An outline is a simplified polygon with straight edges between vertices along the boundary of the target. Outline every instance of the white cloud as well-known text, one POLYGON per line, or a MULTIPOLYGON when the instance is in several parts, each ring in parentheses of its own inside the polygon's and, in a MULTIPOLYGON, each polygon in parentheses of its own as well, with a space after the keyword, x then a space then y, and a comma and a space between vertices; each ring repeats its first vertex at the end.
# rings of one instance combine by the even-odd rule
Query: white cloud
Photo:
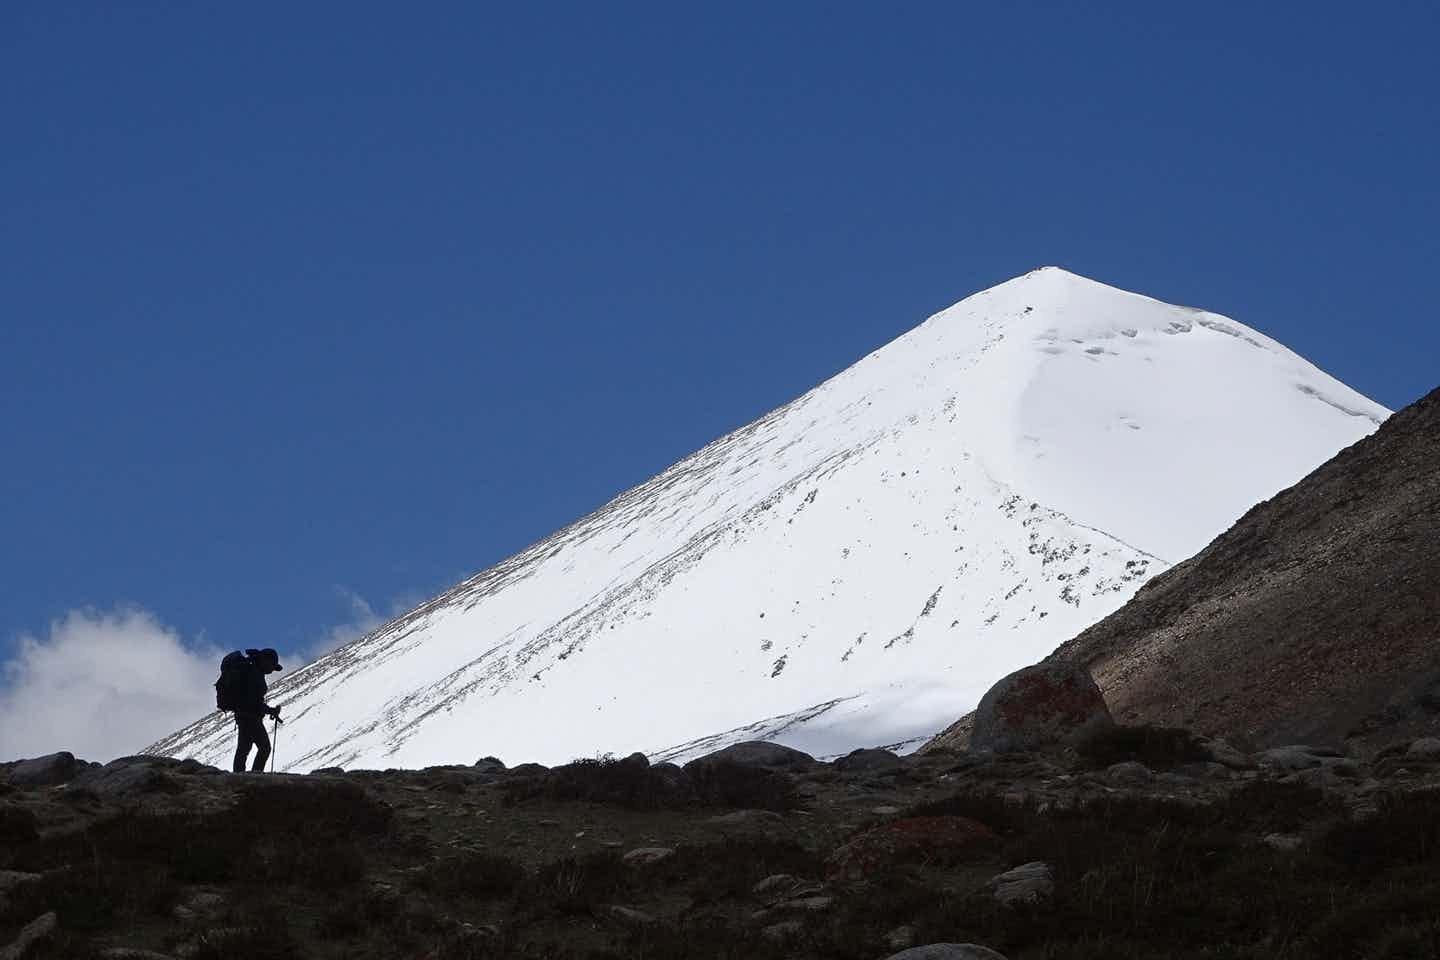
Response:
MULTIPOLYGON (((199 640, 189 643, 150 612, 136 607, 110 611, 74 610, 52 623, 46 637, 22 636, 14 659, 0 665, 0 761, 67 750, 87 760, 105 761, 136 752, 214 710, 214 684, 222 657, 227 651, 199 640)), ((327 629, 313 643, 299 650, 279 651, 288 671, 373 631, 387 621, 355 590, 334 588, 348 608, 349 618, 327 629)), ((391 617, 413 608, 423 597, 402 596, 387 605, 391 617)))
POLYGON ((18 653, 0 672, 0 760, 68 750, 85 759, 106 761, 135 752, 214 709, 214 682, 223 651, 207 646, 186 646, 179 634, 142 609, 128 609, 105 613, 75 610, 51 624, 48 637, 22 636, 18 653))

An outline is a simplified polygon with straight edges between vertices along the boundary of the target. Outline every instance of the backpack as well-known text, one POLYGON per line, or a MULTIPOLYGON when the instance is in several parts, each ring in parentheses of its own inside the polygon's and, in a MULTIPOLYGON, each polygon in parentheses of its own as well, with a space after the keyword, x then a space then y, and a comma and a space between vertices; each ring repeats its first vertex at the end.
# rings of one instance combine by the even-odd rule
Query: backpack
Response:
POLYGON ((215 684, 217 709, 224 711, 232 711, 243 705, 250 672, 254 667, 244 653, 236 651, 228 654, 221 660, 221 673, 215 684))

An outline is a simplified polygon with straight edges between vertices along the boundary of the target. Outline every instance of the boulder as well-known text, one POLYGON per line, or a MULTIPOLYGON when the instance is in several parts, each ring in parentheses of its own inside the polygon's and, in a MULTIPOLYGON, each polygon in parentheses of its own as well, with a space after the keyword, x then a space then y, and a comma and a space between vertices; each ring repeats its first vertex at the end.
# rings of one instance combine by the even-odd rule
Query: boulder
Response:
POLYGON ((100 767, 90 768, 76 776, 69 784, 67 789, 90 791, 104 799, 113 800, 136 795, 155 792, 180 792, 181 786, 164 771, 179 767, 180 762, 169 758, 138 756, 117 759, 100 767))
POLYGON ((676 851, 672 848, 664 847, 642 847, 631 850, 622 856, 623 862, 632 866, 644 866, 660 862, 669 859, 674 856, 676 851))
POLYGON ((1258 759, 1261 766, 1274 770, 1293 772, 1322 766, 1322 760, 1307 747, 1298 745, 1292 745, 1268 749, 1260 753, 1258 759))
POLYGON ((1425 760, 1440 760, 1440 738, 1431 737, 1418 739, 1412 742, 1406 750, 1406 756, 1411 758, 1425 760))
POLYGON ((752 893, 757 896, 766 898, 783 897, 792 893, 802 882, 799 878, 791 874, 775 874, 766 877, 756 883, 752 888, 752 893))
POLYGON ((1212 762, 1219 763, 1230 769, 1239 770, 1254 769, 1256 765, 1250 757, 1225 740, 1220 738, 1202 741, 1201 746, 1206 752, 1212 762))
POLYGON ((86 765, 69 752, 59 752, 40 757, 19 761, 9 769, 7 779, 10 784, 18 787, 31 788, 53 786, 65 783, 72 779, 86 765))
POLYGON ((936 943, 911 948, 888 956, 883 960, 1007 960, 1003 955, 986 947, 974 944, 936 943))
POLYGON ((974 751, 1017 752, 1068 741, 1114 726, 1114 722, 1098 686, 1084 667, 1063 661, 1042 663, 1013 672, 993 685, 977 705, 970 745, 974 751))
POLYGON ((727 763, 778 770, 799 770, 812 766, 817 762, 808 754, 776 743, 765 741, 748 741, 735 744, 691 761, 683 769, 690 770, 707 764, 727 763))
POLYGON ((219 768, 204 764, 195 758, 186 758, 174 767, 174 772, 183 775, 216 775, 222 772, 219 768))
POLYGON ((1145 764, 1135 761, 1126 761, 1110 765, 1106 770, 1107 778, 1116 784, 1137 786, 1150 782, 1153 778, 1152 772, 1145 764))
POLYGON ((1269 833, 1261 838, 1260 843, 1265 846, 1280 852, 1292 852, 1298 850, 1303 844, 1302 838, 1296 835, 1279 833, 1269 833))
POLYGON ((668 785, 677 786, 685 781, 686 775, 682 767, 672 762, 662 762, 651 766, 650 770, 668 785))
POLYGON ((622 923, 630 926, 643 927, 653 925, 657 919, 651 914, 636 908, 620 905, 610 905, 606 911, 609 916, 622 923))
POLYGON ((906 764, 897 754, 885 749, 872 748, 870 749, 858 749, 843 757, 837 759, 834 763, 835 768, 844 774, 854 774, 877 775, 899 772, 906 764))
POLYGON ((1044 862, 1034 861, 1019 866, 991 878, 989 885, 993 888, 996 901, 1006 906, 1022 903, 1034 904, 1049 899, 1054 889, 1052 868, 1044 862))
POLYGON ((489 756, 480 759, 473 765, 473 769, 478 773, 487 774, 501 774, 507 771, 506 765, 496 757, 489 756))

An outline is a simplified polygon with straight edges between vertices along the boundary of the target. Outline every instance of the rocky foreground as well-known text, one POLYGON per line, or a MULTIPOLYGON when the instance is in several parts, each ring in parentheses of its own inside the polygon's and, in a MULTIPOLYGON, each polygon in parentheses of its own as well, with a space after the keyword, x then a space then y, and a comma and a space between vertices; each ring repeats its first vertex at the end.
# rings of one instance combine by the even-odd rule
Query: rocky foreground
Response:
POLYGON ((497 761, 413 771, 317 771, 310 775, 230 775, 191 761, 136 756, 100 766, 59 755, 0 766, 0 958, 491 958, 897 958, 1434 957, 1440 945, 1440 739, 1407 740, 1366 756, 1299 744, 1258 751, 1176 730, 1088 723, 1040 747, 1010 739, 1010 752, 933 750, 910 758, 872 749, 827 764, 775 744, 742 744, 682 767, 631 757, 508 769, 497 761))

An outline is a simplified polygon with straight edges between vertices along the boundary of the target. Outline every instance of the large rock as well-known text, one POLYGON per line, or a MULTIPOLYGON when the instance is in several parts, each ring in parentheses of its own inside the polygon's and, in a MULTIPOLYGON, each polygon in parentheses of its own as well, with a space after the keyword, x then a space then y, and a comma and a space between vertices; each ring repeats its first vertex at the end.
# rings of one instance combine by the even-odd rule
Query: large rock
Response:
POLYGON ((975 751, 1018 752, 1067 741, 1113 726, 1114 722, 1099 688, 1084 667, 1066 662, 1039 664, 1016 671, 994 684, 981 700, 976 710, 970 746, 975 751))
POLYGON ((20 761, 10 768, 6 779, 13 786, 29 788, 51 786, 67 783, 86 765, 69 752, 59 752, 44 756, 20 761))
POLYGON ((472 767, 477 773, 499 775, 507 772, 506 765, 496 757, 490 756, 479 759, 472 767))
POLYGON ((1006 906, 1023 903, 1034 904, 1049 899, 1053 893, 1054 888, 1052 868, 1045 862, 1035 861, 1024 864, 991 878, 989 884, 993 890, 996 901, 1006 906))
POLYGON ((92 767, 77 775, 70 783, 68 789, 92 791, 103 798, 113 800, 155 792, 174 793, 183 788, 166 772, 177 770, 182 762, 170 758, 150 756, 131 756, 117 759, 99 767, 92 767))
POLYGON ((765 741, 748 741, 735 744, 691 761, 684 766, 686 770, 709 764, 722 763, 732 763, 737 765, 780 770, 801 770, 812 766, 817 762, 809 754, 776 743, 765 741))
POLYGON ((974 944, 936 943, 911 948, 888 956, 884 960, 1007 960, 1003 955, 986 947, 974 944))
POLYGON ((1217 738, 1203 741, 1200 746, 1206 751, 1211 761, 1221 764, 1229 769, 1236 770, 1254 769, 1257 765, 1250 757, 1225 740, 1217 738))
POLYGON ((892 751, 876 748, 863 748, 856 750, 834 761, 835 768, 845 774, 872 775, 880 775, 898 772, 905 768, 905 761, 892 751))
POLYGON ((1293 772, 1320 767, 1324 762, 1316 749, 1303 745, 1288 745, 1265 750, 1259 754, 1259 764, 1268 769, 1293 772))

